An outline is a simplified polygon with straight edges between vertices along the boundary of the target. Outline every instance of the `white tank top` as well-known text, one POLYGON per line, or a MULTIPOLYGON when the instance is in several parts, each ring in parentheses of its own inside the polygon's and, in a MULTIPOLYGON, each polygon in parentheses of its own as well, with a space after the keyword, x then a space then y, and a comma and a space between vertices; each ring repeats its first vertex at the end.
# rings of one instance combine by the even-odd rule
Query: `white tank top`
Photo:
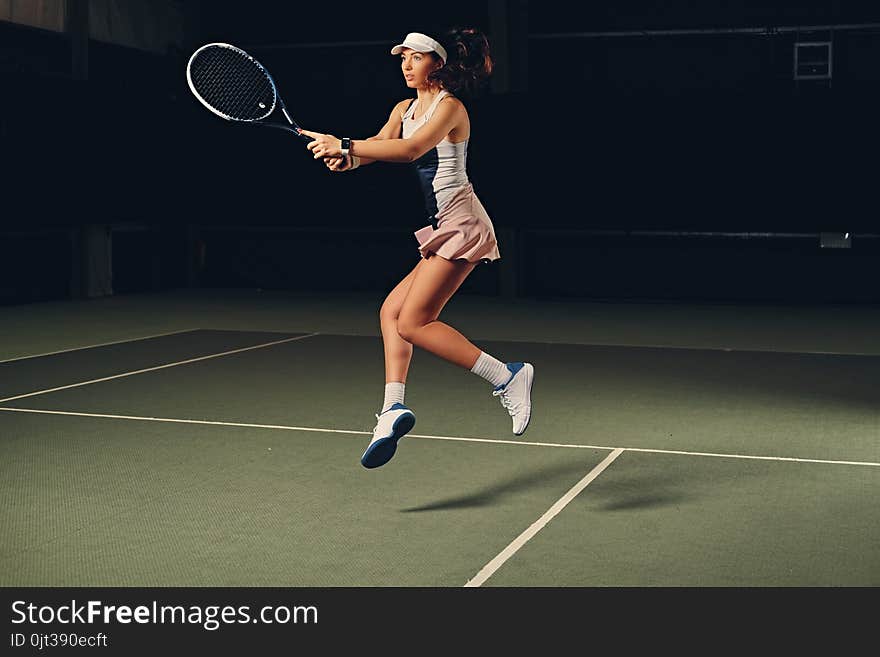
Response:
MULTIPOLYGON (((427 212, 432 219, 442 211, 457 190, 470 183, 466 173, 467 140, 454 143, 445 138, 434 147, 413 163, 425 195, 427 212)), ((418 98, 410 105, 403 117, 402 134, 403 138, 409 138, 430 119, 438 104, 449 93, 442 89, 423 116, 414 120, 413 115, 419 103, 418 98)))

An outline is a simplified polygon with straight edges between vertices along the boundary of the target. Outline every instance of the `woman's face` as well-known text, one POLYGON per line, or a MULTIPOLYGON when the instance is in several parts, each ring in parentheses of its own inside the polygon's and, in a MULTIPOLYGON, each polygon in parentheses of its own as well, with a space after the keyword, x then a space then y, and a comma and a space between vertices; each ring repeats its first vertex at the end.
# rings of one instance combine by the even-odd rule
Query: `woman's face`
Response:
POLYGON ((427 79, 429 74, 439 67, 439 61, 434 57, 432 53, 425 53, 417 52, 407 48, 402 51, 400 55, 402 72, 409 88, 421 88, 428 85, 427 79))

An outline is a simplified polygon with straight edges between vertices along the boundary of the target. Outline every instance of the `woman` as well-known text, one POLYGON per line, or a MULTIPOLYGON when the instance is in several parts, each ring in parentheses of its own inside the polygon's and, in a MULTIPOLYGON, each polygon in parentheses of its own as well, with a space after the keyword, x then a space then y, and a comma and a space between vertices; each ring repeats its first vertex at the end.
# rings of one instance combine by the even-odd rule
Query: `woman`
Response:
POLYGON ((323 158, 330 171, 350 171, 375 161, 411 163, 419 174, 431 223, 415 232, 422 258, 412 271, 387 295, 379 314, 385 354, 385 397, 371 441, 360 461, 367 469, 382 466, 393 457, 398 441, 415 425, 415 415, 404 403, 405 384, 414 344, 480 376, 494 385, 493 393, 513 417, 513 434, 522 435, 529 424, 534 366, 526 362, 503 363, 478 348, 454 328, 436 319, 446 304, 477 264, 500 259, 492 222, 476 196, 466 174, 466 152, 471 130, 467 110, 454 93, 472 91, 491 74, 492 62, 486 37, 474 29, 453 29, 444 36, 444 45, 423 33, 411 33, 390 51, 399 57, 407 88, 416 90, 416 96, 397 103, 384 127, 374 136, 361 141, 303 130, 313 140, 306 145, 316 159, 323 158))

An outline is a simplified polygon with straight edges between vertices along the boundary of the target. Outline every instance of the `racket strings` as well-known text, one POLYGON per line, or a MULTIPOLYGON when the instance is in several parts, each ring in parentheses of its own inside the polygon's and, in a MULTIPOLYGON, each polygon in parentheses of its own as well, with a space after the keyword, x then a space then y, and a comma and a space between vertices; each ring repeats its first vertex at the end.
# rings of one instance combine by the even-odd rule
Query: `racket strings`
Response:
POLYGON ((203 49, 192 61, 190 67, 190 75, 193 86, 203 101, 216 111, 231 119, 243 121, 252 121, 264 118, 272 112, 275 106, 276 94, 273 83, 261 66, 242 52, 226 47, 216 46, 203 49))
POLYGON ((252 61, 236 52, 225 49, 214 58, 208 71, 211 75, 210 79, 214 82, 218 103, 227 108, 229 116, 243 120, 252 120, 261 118, 271 111, 274 100, 274 91, 263 73, 252 61), (272 96, 272 103, 266 102, 268 96, 272 96), (264 99, 261 107, 260 98, 264 99))

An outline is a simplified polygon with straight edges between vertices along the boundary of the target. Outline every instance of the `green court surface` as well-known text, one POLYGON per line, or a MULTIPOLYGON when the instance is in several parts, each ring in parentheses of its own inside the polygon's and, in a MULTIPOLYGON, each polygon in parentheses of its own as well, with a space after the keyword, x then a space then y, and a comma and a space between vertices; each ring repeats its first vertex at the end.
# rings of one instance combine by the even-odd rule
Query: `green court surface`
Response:
POLYGON ((249 330, 241 317, 210 330, 151 324, 140 339, 109 330, 52 346, 46 338, 27 355, 27 338, 0 363, 0 525, 0 586, 552 586, 875 586, 880 584, 880 404, 880 355, 869 353, 744 348, 762 343, 761 334, 736 347, 713 346, 705 334, 687 344, 660 344, 645 333, 640 344, 615 345, 584 339, 551 340, 535 331, 531 340, 492 339, 490 325, 480 323, 479 347, 505 360, 529 360, 536 367, 532 421, 524 437, 513 436, 509 418, 484 380, 417 349, 407 383, 407 404, 417 413, 417 425, 387 466, 367 471, 358 462, 372 431, 382 392, 382 341, 376 334, 327 330, 331 321, 253 321, 249 330))

